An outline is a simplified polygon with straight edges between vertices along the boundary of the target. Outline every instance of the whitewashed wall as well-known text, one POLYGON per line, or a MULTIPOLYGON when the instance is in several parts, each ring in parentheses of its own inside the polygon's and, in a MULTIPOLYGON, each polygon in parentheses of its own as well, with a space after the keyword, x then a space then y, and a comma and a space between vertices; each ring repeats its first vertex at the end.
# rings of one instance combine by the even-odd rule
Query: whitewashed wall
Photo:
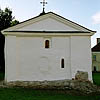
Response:
POLYGON ((71 39, 71 62, 72 76, 74 78, 76 73, 78 72, 76 71, 83 71, 88 72, 89 78, 89 80, 93 81, 92 80, 92 66, 91 68, 92 64, 92 60, 91 57, 92 59, 91 54, 91 41, 90 36, 72 36, 71 39))
POLYGON ((18 74, 17 69, 17 64, 16 59, 17 55, 16 57, 17 53, 16 42, 16 36, 6 36, 5 41, 5 80, 10 81, 16 80, 17 76, 17 72, 18 74))
POLYGON ((19 80, 24 81, 35 81, 52 80, 71 79, 75 77, 75 72, 76 74, 77 70, 84 71, 88 71, 89 75, 89 80, 92 80, 91 66, 91 62, 90 43, 90 37, 85 36, 81 36, 61 37, 44 37, 46 38, 40 37, 20 37, 10 36, 6 36, 6 49, 5 47, 6 53, 6 81, 15 81, 19 80), (47 39, 49 39, 51 43, 49 49, 45 49, 45 42, 43 42, 47 39), (61 67, 61 59, 64 58, 65 60, 65 67, 63 70, 61 67))
POLYGON ((45 38, 39 37, 16 37, 16 38, 12 36, 12 37, 7 38, 6 43, 7 41, 7 59, 9 59, 12 61, 6 60, 7 64, 6 66, 8 70, 7 71, 7 81, 14 81, 18 80, 27 81, 33 81, 52 80, 69 79, 71 78, 69 58, 69 39, 67 36, 66 38, 62 37, 45 38), (49 49, 45 49, 45 40, 48 39, 49 39, 51 43, 51 45, 49 49), (61 67, 61 59, 64 58, 65 60, 65 67, 63 70, 61 67), (11 74, 11 71, 15 71, 13 72, 11 74), (11 63, 12 62, 14 63, 11 63))

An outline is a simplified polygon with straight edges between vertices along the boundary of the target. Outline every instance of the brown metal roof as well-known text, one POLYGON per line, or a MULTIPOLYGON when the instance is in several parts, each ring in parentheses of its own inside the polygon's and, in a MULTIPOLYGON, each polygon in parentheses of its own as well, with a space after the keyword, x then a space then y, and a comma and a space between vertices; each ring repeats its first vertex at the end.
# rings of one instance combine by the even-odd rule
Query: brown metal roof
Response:
POLYGON ((97 45, 92 48, 92 52, 100 52, 100 43, 97 44, 97 45))

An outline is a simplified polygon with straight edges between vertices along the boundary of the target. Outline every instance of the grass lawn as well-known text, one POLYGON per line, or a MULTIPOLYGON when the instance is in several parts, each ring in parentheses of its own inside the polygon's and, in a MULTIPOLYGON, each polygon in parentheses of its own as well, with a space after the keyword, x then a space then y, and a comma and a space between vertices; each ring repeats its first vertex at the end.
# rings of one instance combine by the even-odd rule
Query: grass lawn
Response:
POLYGON ((98 85, 99 87, 100 85, 100 73, 93 73, 93 80, 94 84, 98 85))
POLYGON ((18 88, 14 88, 6 89, 8 88, 4 89, 6 88, 0 88, 0 100, 100 100, 100 96, 99 95, 97 96, 93 95, 85 96, 75 96, 75 93, 74 95, 70 94, 68 94, 65 92, 54 90, 53 91, 47 90, 36 90, 30 89, 18 88))

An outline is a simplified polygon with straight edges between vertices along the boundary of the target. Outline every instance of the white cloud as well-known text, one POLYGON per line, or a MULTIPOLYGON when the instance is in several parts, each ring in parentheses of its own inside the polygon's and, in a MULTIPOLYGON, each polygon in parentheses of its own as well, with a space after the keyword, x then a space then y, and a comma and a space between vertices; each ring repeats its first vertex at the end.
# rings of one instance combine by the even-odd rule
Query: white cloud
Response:
POLYGON ((100 12, 97 12, 96 14, 92 16, 93 23, 96 24, 100 24, 100 12))

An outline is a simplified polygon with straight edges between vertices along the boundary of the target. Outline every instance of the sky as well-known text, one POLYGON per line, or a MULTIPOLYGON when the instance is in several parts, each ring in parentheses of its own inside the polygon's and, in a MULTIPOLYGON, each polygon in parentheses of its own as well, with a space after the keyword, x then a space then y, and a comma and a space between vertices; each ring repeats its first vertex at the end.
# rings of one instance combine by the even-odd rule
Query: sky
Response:
MULTIPOLYGON (((45 8, 45 12, 47 12, 51 11, 60 15, 72 21, 77 23, 90 29, 94 31, 97 31, 97 33, 91 37, 91 47, 95 46, 96 44, 96 38, 100 38, 100 0, 46 0, 48 3, 45 8)), ((29 19, 38 15, 42 12, 42 5, 39 3, 43 0, 0 0, 0 8, 3 9, 6 7, 8 7, 12 10, 13 14, 14 17, 15 15, 15 19, 19 20, 21 22, 25 20, 29 19)))

